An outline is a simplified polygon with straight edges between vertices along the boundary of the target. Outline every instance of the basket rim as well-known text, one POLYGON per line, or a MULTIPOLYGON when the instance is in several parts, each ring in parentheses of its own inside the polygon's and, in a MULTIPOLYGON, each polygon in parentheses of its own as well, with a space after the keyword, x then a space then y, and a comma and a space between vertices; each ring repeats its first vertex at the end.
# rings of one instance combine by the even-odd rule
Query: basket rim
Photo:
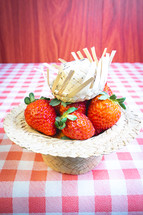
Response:
POLYGON ((11 141, 20 146, 36 153, 47 154, 54 156, 67 157, 80 157, 85 158, 93 156, 98 156, 111 153, 120 149, 125 146, 131 141, 139 134, 141 127, 142 122, 138 115, 132 111, 127 108, 126 111, 122 111, 121 117, 117 123, 109 129, 105 131, 99 135, 86 140, 64 140, 44 135, 33 129, 26 123, 24 116, 24 111, 27 105, 21 104, 12 109, 6 116, 3 123, 4 129, 7 135, 11 141))

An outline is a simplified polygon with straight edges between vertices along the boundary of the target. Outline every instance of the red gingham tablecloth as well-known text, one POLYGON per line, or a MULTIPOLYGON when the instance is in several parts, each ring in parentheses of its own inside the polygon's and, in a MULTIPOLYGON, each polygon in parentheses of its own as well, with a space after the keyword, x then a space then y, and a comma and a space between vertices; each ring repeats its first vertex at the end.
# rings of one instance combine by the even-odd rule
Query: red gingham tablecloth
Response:
MULTIPOLYGON (((3 129, 3 120, 9 110, 23 102, 24 97, 28 95, 32 90, 37 98, 42 95, 50 96, 49 90, 45 88, 43 76, 40 72, 34 70, 34 68, 40 68, 42 64, 0 64, 0 214, 37 214, 42 215, 46 214, 55 215, 68 214, 91 215, 95 214, 100 215, 110 214, 115 215, 121 214, 122 215, 133 214, 131 215, 143 214, 143 129, 134 141, 126 147, 116 152, 103 156, 102 162, 98 166, 87 174, 79 175, 70 175, 58 173, 46 166, 42 159, 41 154, 37 154, 19 147, 10 140, 8 138, 3 129)), ((109 86, 117 96, 126 96, 126 102, 132 110, 140 114, 142 119, 143 105, 143 63, 113 63, 110 68, 108 79, 109 86)))

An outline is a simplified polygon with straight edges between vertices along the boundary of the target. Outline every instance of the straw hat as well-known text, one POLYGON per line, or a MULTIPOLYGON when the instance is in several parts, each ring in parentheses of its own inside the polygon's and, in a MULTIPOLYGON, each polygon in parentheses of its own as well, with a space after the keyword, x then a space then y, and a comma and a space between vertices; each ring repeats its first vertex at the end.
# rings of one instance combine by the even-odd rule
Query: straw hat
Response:
MULTIPOLYGON (((25 105, 21 104, 20 106, 14 108, 6 117, 4 121, 4 129, 10 139, 20 146, 37 153, 41 153, 46 164, 53 169, 59 172, 71 174, 82 174, 91 170, 100 163, 103 155, 113 152, 121 148, 131 141, 139 133, 141 126, 141 121, 138 116, 127 108, 127 110, 122 112, 121 117, 117 123, 109 129, 99 135, 86 140, 64 140, 44 135, 33 129, 26 123, 24 115, 25 105)), ((83 49, 84 52, 87 58, 84 58, 81 52, 72 52, 75 61, 67 62, 63 59, 59 59, 62 64, 52 66, 46 63, 47 69, 46 73, 42 70, 44 77, 52 92, 53 96, 65 102, 74 102, 87 100, 92 98, 99 94, 102 91, 107 80, 108 70, 116 51, 112 51, 111 54, 106 53, 107 49, 105 48, 101 57, 98 61, 94 47, 91 48, 92 56, 89 52, 87 48, 83 49), (50 77, 52 72, 58 73, 56 77, 53 81, 50 77)))
POLYGON ((71 174, 82 174, 91 170, 101 161, 102 155, 110 153, 120 149, 127 144, 137 136, 141 128, 141 121, 138 116, 127 108, 127 110, 122 112, 121 117, 117 123, 111 128, 99 135, 86 140, 81 141, 77 140, 64 140, 47 136, 42 134, 35 130, 30 127, 26 122, 24 116, 25 104, 21 104, 21 105, 14 108, 6 115, 4 122, 4 127, 5 131, 8 136, 12 141, 20 146, 32 151, 36 153, 41 153, 46 164, 53 169, 59 172, 71 174))

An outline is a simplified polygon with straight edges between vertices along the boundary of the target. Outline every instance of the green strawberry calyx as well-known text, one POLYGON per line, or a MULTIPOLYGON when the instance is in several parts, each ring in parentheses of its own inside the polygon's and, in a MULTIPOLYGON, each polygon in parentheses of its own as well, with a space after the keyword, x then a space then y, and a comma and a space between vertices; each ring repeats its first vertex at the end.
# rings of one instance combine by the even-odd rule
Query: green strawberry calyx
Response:
POLYGON ((73 115, 70 114, 72 113, 76 110, 78 109, 74 107, 72 107, 70 108, 66 111, 65 111, 61 117, 57 116, 56 119, 55 124, 57 128, 61 130, 65 128, 66 127, 66 123, 67 119, 74 121, 77 119, 77 116, 73 115))
POLYGON ((66 136, 64 136, 59 139, 66 140, 70 140, 72 139, 66 136))
POLYGON ((97 99, 102 100, 104 100, 109 99, 114 102, 118 103, 118 105, 120 105, 125 111, 126 107, 125 105, 124 102, 126 98, 124 97, 120 98, 116 98, 118 97, 114 94, 113 93, 110 97, 106 92, 102 91, 104 92, 100 93, 101 96, 97 99))
MULTIPOLYGON (((24 100, 25 104, 28 105, 33 102, 39 99, 35 99, 34 93, 30 92, 32 93, 29 93, 29 97, 25 97, 24 100)), ((51 99, 46 97, 41 96, 43 97, 40 97, 40 99, 49 100, 51 99)))
POLYGON ((60 104, 65 107, 70 104, 72 103, 68 102, 64 102, 60 100, 59 100, 56 98, 55 98, 51 100, 50 105, 52 106, 56 106, 60 104))

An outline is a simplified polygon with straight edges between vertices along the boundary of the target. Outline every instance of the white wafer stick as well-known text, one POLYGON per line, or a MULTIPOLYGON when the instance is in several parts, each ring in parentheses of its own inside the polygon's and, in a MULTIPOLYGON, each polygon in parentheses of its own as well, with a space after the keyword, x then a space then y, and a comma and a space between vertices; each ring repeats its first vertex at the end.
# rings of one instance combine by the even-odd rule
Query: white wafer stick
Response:
POLYGON ((107 80, 109 65, 108 67, 109 63, 109 55, 107 52, 106 57, 102 57, 101 62, 101 68, 100 81, 100 85, 101 89, 103 89, 105 84, 107 80))
POLYGON ((60 70, 61 66, 59 65, 53 64, 52 67, 53 65, 56 69, 60 70))
POLYGON ((58 93, 59 95, 62 94, 65 89, 70 81, 75 72, 76 71, 71 70, 63 83, 61 88, 58 93))
POLYGON ((53 94, 55 90, 60 79, 62 75, 62 73, 58 73, 58 74, 53 84, 52 89, 53 94))
POLYGON ((80 91, 87 86, 87 85, 93 81, 93 77, 92 77, 86 81, 80 85, 80 86, 75 89, 70 93, 66 96, 70 97, 73 97, 80 91))
POLYGON ((51 67, 51 65, 45 62, 45 63, 42 64, 47 67, 51 67))
POLYGON ((59 58, 58 60, 63 63, 65 63, 68 62, 63 59, 59 58))
POLYGON ((90 89, 92 89, 96 78, 96 74, 97 72, 96 70, 93 78, 93 81, 91 82, 90 89))
POLYGON ((79 60, 75 52, 71 52, 72 55, 75 60, 79 60))
POLYGON ((79 51, 77 51, 77 53, 80 59, 84 59, 84 58, 81 52, 79 51))
POLYGON ((49 68, 51 70, 55 69, 53 66, 47 63, 43 63, 44 66, 49 68))
POLYGON ((97 90, 99 85, 101 73, 101 58, 98 63, 98 69, 97 67, 96 77, 93 85, 95 92, 97 90))
POLYGON ((84 48, 83 50, 85 54, 90 62, 93 62, 93 60, 87 48, 84 48))
POLYGON ((113 50, 111 53, 109 63, 110 65, 115 55, 116 51, 117 50, 113 50))
POLYGON ((101 58, 104 57, 105 53, 106 55, 107 48, 105 48, 101 57, 101 58))
POLYGON ((98 60, 96 54, 95 47, 92 47, 91 50, 93 58, 96 63, 97 66, 98 64, 98 60))

